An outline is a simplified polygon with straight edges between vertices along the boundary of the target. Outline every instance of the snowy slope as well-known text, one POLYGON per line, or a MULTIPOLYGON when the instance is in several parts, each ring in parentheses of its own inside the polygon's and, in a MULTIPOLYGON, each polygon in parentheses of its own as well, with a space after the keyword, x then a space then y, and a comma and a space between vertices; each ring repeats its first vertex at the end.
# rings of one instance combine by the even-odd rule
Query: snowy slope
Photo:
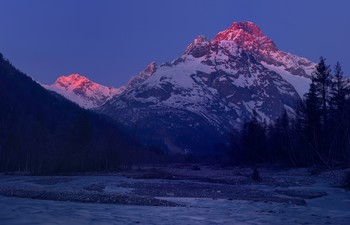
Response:
POLYGON ((106 101, 110 99, 114 96, 121 93, 125 90, 124 86, 118 89, 110 87, 108 87, 95 83, 91 81, 87 78, 78 74, 72 74, 68 76, 62 76, 58 78, 54 84, 50 85, 43 85, 46 89, 54 91, 62 95, 68 99, 76 103, 82 107, 88 109, 98 107, 105 103, 106 101))
MULTIPOLYGON (((310 77, 304 76, 300 76, 291 74, 290 72, 285 69, 287 68, 282 65, 283 66, 277 66, 268 64, 264 62, 261 62, 265 67, 272 71, 274 71, 280 75, 281 75, 283 79, 284 79, 293 86, 301 98, 303 98, 306 93, 308 92, 311 81, 310 77)), ((308 74, 311 74, 313 70, 310 68, 315 68, 313 67, 309 68, 308 69, 308 74)))

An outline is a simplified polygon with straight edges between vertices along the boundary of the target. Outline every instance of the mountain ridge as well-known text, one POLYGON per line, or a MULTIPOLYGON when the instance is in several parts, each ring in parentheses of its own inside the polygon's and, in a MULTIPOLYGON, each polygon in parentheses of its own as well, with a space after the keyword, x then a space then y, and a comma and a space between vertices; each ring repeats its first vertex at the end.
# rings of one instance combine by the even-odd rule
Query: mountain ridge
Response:
POLYGON ((193 42, 189 44, 182 55, 171 62, 155 66, 150 74, 142 81, 124 91, 121 95, 116 95, 97 110, 115 119, 131 129, 137 128, 151 135, 140 138, 146 141, 150 139, 164 139, 163 143, 170 152, 174 151, 179 152, 174 147, 200 152, 203 147, 199 142, 193 145, 194 141, 185 143, 181 140, 186 139, 185 135, 174 135, 175 131, 183 130, 194 131, 186 133, 199 141, 208 136, 219 137, 209 145, 213 146, 225 142, 223 137, 228 133, 241 128, 244 123, 248 121, 255 115, 260 122, 271 123, 279 118, 284 112, 293 113, 298 103, 307 91, 315 64, 307 59, 279 50, 271 39, 263 35, 262 31, 252 22, 235 22, 227 29, 220 32, 211 40, 202 36, 197 37, 193 42), (174 120, 170 124, 168 120, 174 120))
MULTIPOLYGON (((198 36, 187 47, 182 55, 171 63, 175 64, 182 60, 181 58, 191 54, 194 58, 200 58, 210 53, 213 49, 218 48, 221 42, 233 42, 242 49, 249 52, 254 53, 256 58, 267 68, 283 76, 296 90, 301 98, 307 92, 310 81, 311 73, 313 71, 315 64, 304 58, 300 57, 278 50, 274 42, 262 33, 260 28, 251 22, 235 22, 227 29, 220 32, 211 40, 202 35, 198 36), (290 76, 291 74, 296 76, 290 76)), ((42 85, 48 89, 54 91, 62 95, 72 101, 87 109, 94 108, 101 106, 115 95, 119 95, 126 90, 134 87, 146 80, 153 74, 154 74, 159 66, 155 62, 151 62, 144 70, 137 75, 131 77, 127 85, 117 88, 109 87, 95 83, 85 77, 78 74, 72 74, 69 76, 60 76, 53 85, 42 85), (73 76, 73 79, 66 79, 73 76), (86 85, 76 85, 82 83, 86 85), (93 85, 93 89, 89 88, 93 85)), ((210 60, 206 62, 211 64, 214 60, 210 60)))
POLYGON ((128 84, 122 87, 120 92, 105 100, 99 107, 94 107, 95 111, 108 115, 123 125, 133 133, 138 133, 138 138, 147 145, 155 145, 176 153, 192 151, 201 152, 200 148, 214 149, 214 145, 225 143, 225 135, 235 130, 239 130, 243 124, 254 117, 262 123, 273 123, 285 112, 293 114, 298 103, 308 90, 312 73, 316 64, 304 58, 279 50, 276 44, 264 34, 253 22, 233 22, 226 30, 220 32, 211 40, 203 36, 198 36, 187 46, 182 54, 171 62, 158 65, 154 62, 150 63, 144 70, 129 80, 128 84), (208 135, 214 138, 204 146, 199 142, 205 139, 208 135), (193 140, 188 140, 187 136, 193 136, 193 140))

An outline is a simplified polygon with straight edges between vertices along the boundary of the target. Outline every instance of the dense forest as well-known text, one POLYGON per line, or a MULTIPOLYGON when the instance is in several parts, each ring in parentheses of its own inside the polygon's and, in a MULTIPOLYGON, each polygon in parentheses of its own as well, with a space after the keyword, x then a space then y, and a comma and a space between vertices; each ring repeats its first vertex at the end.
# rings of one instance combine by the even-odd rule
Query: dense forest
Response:
POLYGON ((48 174, 66 172, 111 170, 123 165, 130 164, 140 150, 140 146, 111 121, 101 116, 85 110, 73 103, 58 95, 43 88, 29 77, 18 70, 0 54, 0 171, 23 171, 38 174, 48 174))
POLYGON ((308 91, 298 106, 295 115, 288 115, 286 111, 277 122, 269 125, 258 122, 256 117, 244 125, 241 131, 237 134, 231 135, 230 141, 231 145, 230 151, 232 160, 235 164, 245 164, 253 166, 257 164, 275 164, 287 166, 304 166, 330 169, 331 168, 350 166, 350 86, 348 78, 344 77, 340 63, 335 64, 333 71, 326 63, 325 59, 321 57, 312 76, 312 81, 308 91))

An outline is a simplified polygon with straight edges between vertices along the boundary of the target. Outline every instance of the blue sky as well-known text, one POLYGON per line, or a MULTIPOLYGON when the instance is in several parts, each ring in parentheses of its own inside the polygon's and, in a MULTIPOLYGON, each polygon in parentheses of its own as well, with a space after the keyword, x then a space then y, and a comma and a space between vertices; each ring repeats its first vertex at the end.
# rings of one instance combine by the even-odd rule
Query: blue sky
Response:
POLYGON ((218 32, 227 28, 235 21, 251 21, 257 24, 277 45, 281 49, 317 62, 321 55, 327 58, 330 65, 340 61, 346 74, 350 74, 350 1, 346 0, 295 0, 291 1, 271 0, 246 0, 242 1, 228 0, 90 0, 0 0, 0 51, 18 68, 42 83, 53 83, 58 76, 79 73, 88 77, 96 82, 117 87, 126 83, 130 77, 140 72, 151 62, 155 61, 159 64, 167 61, 171 61, 180 55, 191 41, 199 35, 204 35, 212 39, 218 32))

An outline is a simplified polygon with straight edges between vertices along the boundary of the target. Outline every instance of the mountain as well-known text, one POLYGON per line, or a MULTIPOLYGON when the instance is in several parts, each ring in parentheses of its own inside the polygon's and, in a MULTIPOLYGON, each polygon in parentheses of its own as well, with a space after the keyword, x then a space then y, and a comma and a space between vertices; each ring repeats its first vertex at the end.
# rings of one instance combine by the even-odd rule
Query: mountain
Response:
POLYGON ((62 76, 57 79, 53 85, 47 85, 43 84, 42 86, 49 90, 53 91, 63 96, 69 100, 76 103, 83 108, 90 109, 98 107, 102 105, 114 96, 123 93, 127 89, 129 89, 141 83, 154 73, 156 69, 156 65, 154 61, 146 67, 144 71, 135 76, 131 78, 127 85, 117 88, 109 87, 93 82, 87 78, 78 74, 72 74, 68 76, 62 76))
POLYGON ((144 143, 160 146, 168 152, 184 154, 189 152, 196 154, 217 153, 220 146, 224 145, 227 139, 226 134, 239 129, 254 116, 259 121, 269 123, 273 122, 285 112, 293 113, 297 103, 307 91, 315 64, 304 58, 296 56, 278 49, 272 40, 265 36, 261 30, 252 22, 235 22, 227 29, 219 33, 211 40, 203 36, 199 36, 187 47, 182 55, 171 62, 158 66, 154 64, 138 76, 133 78, 129 87, 121 94, 114 97, 97 110, 115 119, 134 132, 135 136, 144 143))
POLYGON ((58 78, 54 84, 50 85, 43 85, 46 89, 54 91, 60 94, 66 98, 76 103, 82 107, 86 109, 94 108, 100 106, 110 99, 115 95, 122 93, 125 89, 125 86, 118 89, 101 85, 93 82, 87 78, 78 74, 72 74, 68 76, 62 76, 58 78))
POLYGON ((21 171, 39 174, 49 174, 65 172, 108 170, 116 168, 120 165, 129 163, 138 146, 116 123, 100 115, 83 109, 54 92, 48 91, 16 68, 0 54, 0 167, 0 171, 21 171))

